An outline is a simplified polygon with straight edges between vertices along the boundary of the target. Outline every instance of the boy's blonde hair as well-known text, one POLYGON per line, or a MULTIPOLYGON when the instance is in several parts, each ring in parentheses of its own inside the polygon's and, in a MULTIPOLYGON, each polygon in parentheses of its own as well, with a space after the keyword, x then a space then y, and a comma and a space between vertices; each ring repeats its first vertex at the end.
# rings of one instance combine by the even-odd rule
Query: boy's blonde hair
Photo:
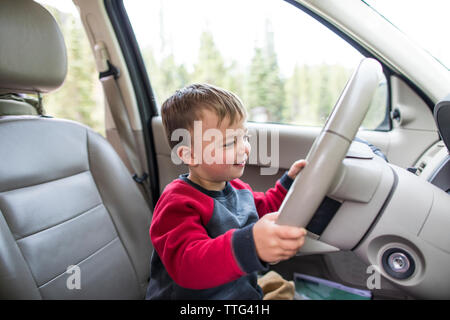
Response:
POLYGON ((192 84, 177 91, 163 103, 161 110, 162 120, 170 146, 173 148, 180 141, 172 141, 171 137, 174 130, 182 128, 188 130, 192 130, 194 125, 194 121, 201 119, 201 113, 203 109, 208 109, 216 113, 219 120, 218 126, 227 116, 231 124, 246 118, 246 112, 240 99, 234 94, 224 89, 207 84, 192 84))

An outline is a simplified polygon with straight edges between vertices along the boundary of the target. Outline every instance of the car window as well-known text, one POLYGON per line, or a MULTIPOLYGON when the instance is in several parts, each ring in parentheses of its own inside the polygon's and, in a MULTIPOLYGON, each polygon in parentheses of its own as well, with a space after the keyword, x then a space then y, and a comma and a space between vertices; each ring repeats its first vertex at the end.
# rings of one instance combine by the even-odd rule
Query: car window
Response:
MULTIPOLYGON (((206 0, 188 1, 178 0, 150 1, 146 2, 125 0, 124 4, 140 47, 154 93, 159 106, 177 89, 194 82, 204 82, 219 86, 235 92, 242 100, 247 109, 250 121, 279 123, 309 126, 322 126, 354 69, 363 57, 359 52, 329 29, 305 13, 286 2, 273 0, 229 1, 206 0)), ((362 127, 368 129, 380 128, 386 117, 387 105, 387 87, 385 79, 380 85, 362 127)))
POLYGON ((397 1, 383 0, 362 0, 407 36, 418 45, 424 49, 443 65, 450 70, 450 41, 442 41, 447 37, 448 31, 448 13, 450 10, 450 1, 444 0, 436 0, 428 1, 426 6, 423 0, 401 0, 397 1), (404 14, 406 5, 408 14, 404 14))
POLYGON ((87 36, 83 28, 77 9, 71 0, 60 0, 56 1, 46 0, 39 0, 38 2, 45 6, 55 18, 60 27, 66 43, 68 62, 68 70, 66 78, 62 86, 55 91, 48 94, 43 95, 43 104, 46 115, 73 120, 84 124, 105 136, 105 117, 102 87, 98 79, 98 73, 96 69, 94 57, 91 50, 87 36))

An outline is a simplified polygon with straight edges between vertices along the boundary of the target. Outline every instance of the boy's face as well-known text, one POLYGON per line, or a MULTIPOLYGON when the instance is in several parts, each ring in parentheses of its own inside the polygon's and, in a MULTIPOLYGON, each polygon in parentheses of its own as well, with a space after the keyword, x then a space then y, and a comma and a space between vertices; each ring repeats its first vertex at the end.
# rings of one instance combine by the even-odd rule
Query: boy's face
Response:
POLYGON ((245 165, 250 153, 250 145, 248 141, 247 130, 245 127, 245 119, 240 119, 231 124, 227 116, 218 126, 219 119, 217 115, 212 111, 205 109, 202 112, 201 122, 197 122, 192 133, 193 143, 191 146, 191 151, 190 178, 195 182, 210 189, 216 187, 220 190, 224 186, 224 182, 228 181, 241 177, 244 171, 245 165))

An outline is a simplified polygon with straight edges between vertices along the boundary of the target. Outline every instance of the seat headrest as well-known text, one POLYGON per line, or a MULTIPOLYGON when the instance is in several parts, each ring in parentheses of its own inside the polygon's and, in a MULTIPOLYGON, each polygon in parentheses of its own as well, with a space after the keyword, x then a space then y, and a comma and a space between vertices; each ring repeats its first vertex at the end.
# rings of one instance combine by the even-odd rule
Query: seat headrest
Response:
POLYGON ((56 22, 50 13, 39 4, 31 0, 1 0, 0 5, 0 92, 14 92, 18 93, 29 92, 48 92, 57 88, 63 83, 67 72, 67 59, 65 43, 61 32, 56 22))

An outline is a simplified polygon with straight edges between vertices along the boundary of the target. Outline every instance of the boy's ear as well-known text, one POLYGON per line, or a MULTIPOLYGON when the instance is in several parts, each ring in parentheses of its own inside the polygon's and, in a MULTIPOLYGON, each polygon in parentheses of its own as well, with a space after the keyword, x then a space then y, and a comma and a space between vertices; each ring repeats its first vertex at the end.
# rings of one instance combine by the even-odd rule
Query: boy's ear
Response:
POLYGON ((177 155, 183 162, 185 164, 189 166, 196 166, 193 153, 192 152, 191 148, 190 148, 187 146, 179 146, 176 151, 177 155))

